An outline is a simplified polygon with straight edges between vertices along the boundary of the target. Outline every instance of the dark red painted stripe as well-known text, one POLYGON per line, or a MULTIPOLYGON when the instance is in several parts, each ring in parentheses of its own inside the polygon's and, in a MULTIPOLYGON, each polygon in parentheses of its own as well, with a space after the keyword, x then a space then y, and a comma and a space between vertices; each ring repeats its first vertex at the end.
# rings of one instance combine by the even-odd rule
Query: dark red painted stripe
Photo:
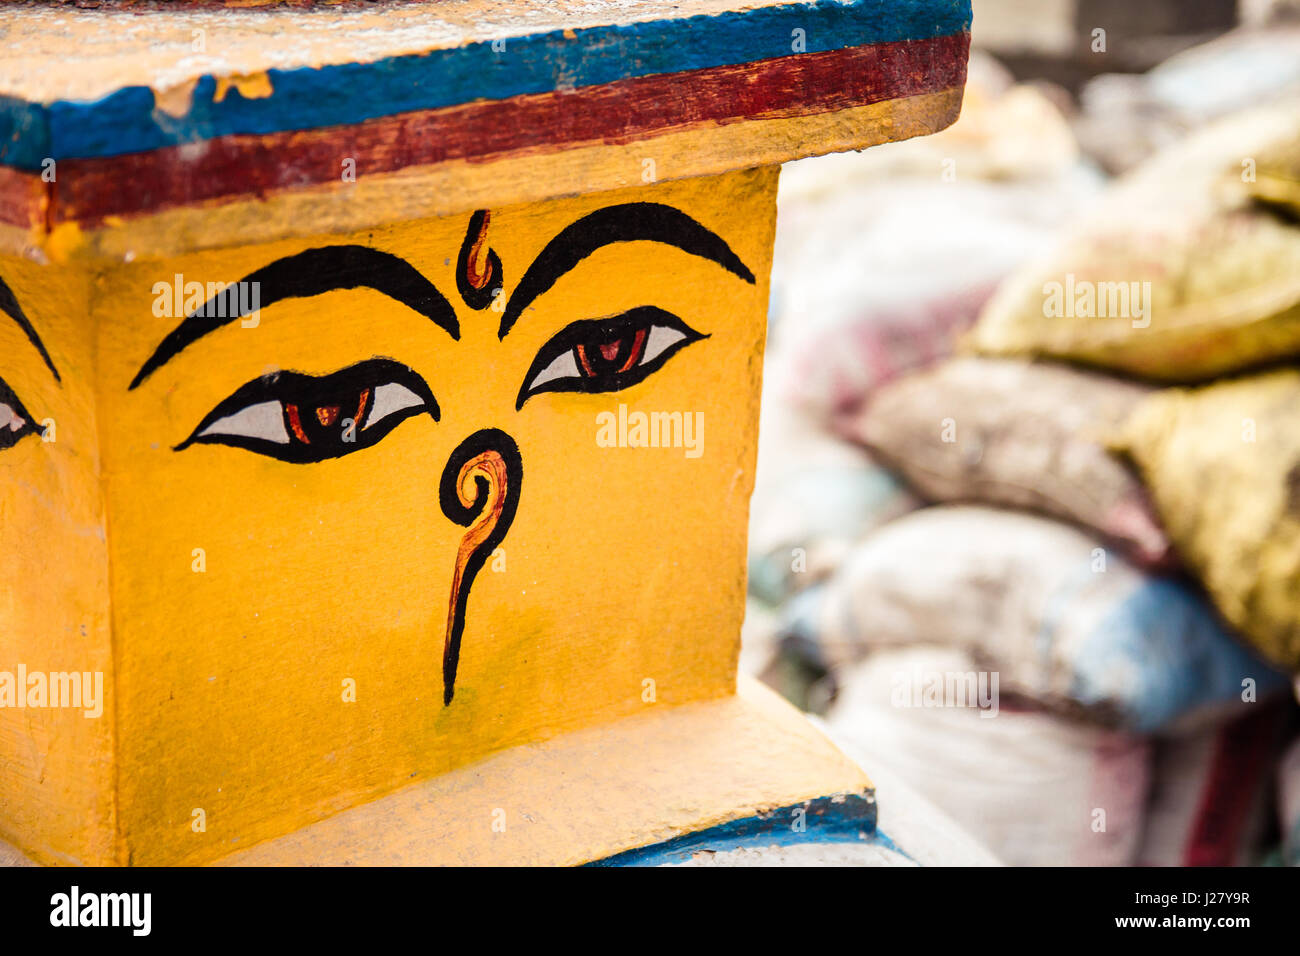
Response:
POLYGON ((47 206, 46 200, 53 186, 43 181, 40 175, 0 166, 0 222, 28 229, 44 226, 47 206))
POLYGON ((112 215, 126 216, 211 200, 262 196, 282 190, 339 181, 344 157, 355 158, 358 177, 451 160, 483 161, 526 151, 554 151, 566 145, 596 142, 623 144, 654 135, 708 124, 815 114, 952 88, 964 84, 969 35, 964 33, 928 40, 905 41, 771 59, 748 64, 632 79, 577 91, 538 94, 389 117, 352 126, 255 136, 228 136, 198 144, 103 159, 61 161, 51 224, 74 220, 91 226, 112 215))

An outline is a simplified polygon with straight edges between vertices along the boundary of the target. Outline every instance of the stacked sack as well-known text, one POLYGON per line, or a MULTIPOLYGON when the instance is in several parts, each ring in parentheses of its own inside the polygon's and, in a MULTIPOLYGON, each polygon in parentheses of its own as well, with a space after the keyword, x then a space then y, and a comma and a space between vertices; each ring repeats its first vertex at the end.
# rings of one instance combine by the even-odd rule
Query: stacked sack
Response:
POLYGON ((955 334, 967 330, 999 282, 1099 190, 1102 178, 1082 161, 1067 122, 1050 98, 1032 87, 1014 85, 1009 73, 987 55, 973 54, 962 115, 953 127, 936 136, 787 165, 782 174, 757 479, 751 509, 749 560, 751 603, 747 649, 763 642, 770 629, 762 624, 776 608, 835 568, 855 543, 884 523, 923 504, 899 478, 859 445, 848 444, 833 433, 833 418, 885 383, 951 354, 955 334))
MULTIPOLYGON (((1132 173, 1061 256, 1009 283, 992 303, 971 336, 977 348, 989 353, 1047 356, 1098 365, 1177 387, 1160 389, 1147 396, 1112 434, 1108 445, 1138 467, 1178 555, 1236 633, 1282 671, 1300 671, 1300 375, 1300 100, 1246 112, 1213 125, 1132 173), (1025 294, 1034 282, 1050 281, 1067 263, 1076 276, 1091 275, 1149 282, 1154 293, 1143 322, 1032 317, 1025 294), (1109 217, 1136 214, 1145 227, 1126 241, 1109 217)), ((1295 846, 1294 750, 1277 768, 1278 802, 1284 854, 1295 846)), ((1259 746, 1271 757, 1279 739, 1273 727, 1240 734, 1238 750, 1259 746)), ((1227 786, 1220 807, 1240 797, 1227 786)))
POLYGON ((838 692, 827 723, 862 763, 896 771, 1010 863, 1196 865, 1253 862, 1270 827, 1273 783, 1293 715, 1285 672, 1300 670, 1300 371, 1286 366, 1300 356, 1300 106, 1289 104, 1232 117, 1159 154, 1116 182, 1060 247, 1008 277, 981 311, 961 357, 924 362, 823 407, 824 419, 931 505, 887 521, 845 549, 833 568, 787 603, 780 632, 783 654, 829 675, 838 692))
POLYGON ((1206 129, 1121 179, 1086 225, 1057 252, 1003 284, 971 334, 971 344, 983 354, 1045 357, 1083 363, 1153 381, 1194 387, 1157 389, 1143 399, 1111 434, 1110 446, 1137 464, 1177 553, 1208 591, 1221 614, 1262 653, 1288 671, 1300 669, 1300 369, 1300 101, 1236 116, 1206 129), (1099 316, 1081 308, 1045 315, 1045 290, 1068 284, 1081 291, 1124 285, 1144 298, 1141 314, 1099 316))

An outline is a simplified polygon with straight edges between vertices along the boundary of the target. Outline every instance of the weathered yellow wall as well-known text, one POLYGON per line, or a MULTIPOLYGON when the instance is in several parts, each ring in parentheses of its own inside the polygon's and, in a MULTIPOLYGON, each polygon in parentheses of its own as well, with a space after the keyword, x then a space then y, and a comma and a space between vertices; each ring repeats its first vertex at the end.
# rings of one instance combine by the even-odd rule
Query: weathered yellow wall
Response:
MULTIPOLYGON (((18 707, 15 700, 0 708, 0 837, 22 845, 34 858, 49 862, 94 864, 113 861, 113 709, 107 558, 93 398, 94 375, 93 336, 86 308, 88 279, 86 271, 0 256, 0 275, 50 353, 63 381, 58 382, 15 320, 0 314, 0 376, 36 422, 54 421, 46 441, 33 433, 0 450, 0 651, 0 670, 16 681, 21 666, 30 674, 99 672, 103 682, 102 713, 87 717, 85 708, 52 707, 48 687, 44 706, 18 707)), ((14 689, 36 694, 36 685, 14 689)))
POLYGON ((100 272, 91 298, 99 361, 97 394, 109 515, 117 678, 119 826, 132 863, 161 864, 212 859, 499 749, 641 710, 648 678, 661 707, 733 693, 744 592, 744 541, 752 482, 777 170, 765 169, 493 211, 487 241, 505 266, 505 297, 548 240, 586 212, 624 201, 675 205, 721 236, 758 279, 751 285, 712 262, 657 242, 620 243, 595 252, 542 296, 503 341, 496 335, 500 312, 468 310, 456 293, 455 266, 469 216, 406 223, 362 234, 207 252, 163 261, 142 259, 100 272), (219 444, 173 450, 218 402, 273 367, 321 375, 376 356, 399 360, 422 375, 441 406, 441 422, 422 416, 404 422, 377 445, 316 464, 293 464, 219 444), (232 281, 286 254, 344 241, 372 246, 405 257, 456 305, 463 333, 458 343, 414 311, 373 290, 336 291, 265 307, 256 329, 231 324, 189 347, 131 392, 127 384, 177 320, 153 315, 153 284, 178 274, 201 281, 232 281), (440 662, 454 555, 464 532, 439 509, 438 481, 450 453, 470 432, 500 427, 517 441, 525 471, 517 514, 504 542, 505 572, 483 569, 471 593, 454 701, 444 708, 440 662), (645 381, 613 394, 541 393, 516 412, 515 397, 539 348, 571 321, 612 315, 645 304, 668 310, 707 338, 686 347, 645 381), (596 415, 628 409, 703 414, 703 454, 691 459, 682 448, 599 448, 596 415), (345 678, 356 683, 356 703, 343 702, 345 678), (193 832, 193 810, 206 816, 206 832, 193 832), (206 571, 194 571, 195 549, 203 549, 206 571))

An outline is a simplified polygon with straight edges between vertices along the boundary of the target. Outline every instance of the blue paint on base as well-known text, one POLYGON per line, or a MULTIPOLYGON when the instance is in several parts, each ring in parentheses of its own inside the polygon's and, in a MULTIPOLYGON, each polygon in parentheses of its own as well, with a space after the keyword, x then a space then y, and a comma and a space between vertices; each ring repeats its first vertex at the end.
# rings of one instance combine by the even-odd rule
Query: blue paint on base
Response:
POLYGON ((877 809, 873 793, 824 797, 737 820, 647 846, 633 849, 586 864, 598 867, 653 866, 688 861, 693 854, 701 851, 724 852, 737 849, 810 844, 869 843, 899 854, 915 862, 876 826, 877 809), (794 826, 801 819, 804 827, 800 830, 794 826))
POLYGON ((0 95, 0 165, 38 171, 42 159, 88 159, 135 153, 232 134, 259 134, 353 124, 380 117, 524 95, 596 86, 630 78, 746 63, 793 55, 794 40, 801 35, 808 53, 888 42, 936 38, 970 30, 970 0, 813 0, 760 9, 576 30, 570 38, 562 30, 506 39, 504 51, 493 51, 490 40, 460 47, 363 63, 269 71, 273 95, 249 100, 232 88, 221 102, 213 102, 216 78, 206 75, 198 81, 188 113, 176 118, 156 110, 153 91, 145 86, 126 87, 94 102, 59 101, 43 104, 0 95))

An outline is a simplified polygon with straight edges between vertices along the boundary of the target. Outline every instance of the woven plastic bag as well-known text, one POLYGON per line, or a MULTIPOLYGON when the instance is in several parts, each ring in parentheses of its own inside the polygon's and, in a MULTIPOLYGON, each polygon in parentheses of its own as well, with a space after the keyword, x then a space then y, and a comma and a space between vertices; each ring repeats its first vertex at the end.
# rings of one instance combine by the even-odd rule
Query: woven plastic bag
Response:
POLYGON ((1237 715, 1287 683, 1286 679, 1227 633, 1203 599, 1179 582, 1145 574, 1083 533, 1058 522, 1023 513, 971 506, 938 506, 904 516, 872 533, 824 583, 803 593, 787 607, 783 645, 836 675, 880 648, 928 644, 970 653, 984 669, 998 674, 1001 693, 1032 701, 1037 706, 1103 726, 1138 732, 1192 728, 1237 715))
POLYGON ((1259 172, 1250 165, 1256 154, 1291 140, 1300 130, 1300 105, 1291 102, 1235 116, 1207 127, 1137 167, 1110 187, 1089 217, 1067 235, 1059 247, 1006 279, 984 309, 964 345, 984 354, 1055 357, 1118 370, 1155 381, 1177 383, 1200 381, 1268 361, 1300 355, 1300 227, 1292 217, 1253 200, 1244 182, 1259 172))
POLYGON ((842 427, 931 501, 985 503, 1038 511, 1095 530, 1142 566, 1163 567, 1172 561, 1170 545, 1155 516, 1143 486, 1131 469, 1104 448, 1105 438, 1126 419, 1148 390, 1129 382, 1053 364, 970 357, 955 359, 882 387, 856 416, 846 420, 842 427))
POLYGON ((1300 370, 1285 369, 1193 389, 1166 389, 1145 399, 1122 429, 1115 446, 1138 462, 1166 528, 1184 563, 1197 574, 1225 618, 1267 656, 1291 671, 1300 671, 1300 370))
POLYGON ((937 707, 899 697, 899 688, 929 674, 961 674, 978 670, 980 665, 968 655, 949 649, 909 648, 874 653, 844 675, 844 687, 825 721, 836 740, 871 773, 877 767, 900 778, 939 807, 1007 864, 1022 866, 1125 866, 1135 862, 1142 835, 1149 771, 1149 742, 1142 736, 1091 726, 1033 709, 1018 709, 1004 701, 995 719, 986 719, 980 710, 940 701, 937 707))

